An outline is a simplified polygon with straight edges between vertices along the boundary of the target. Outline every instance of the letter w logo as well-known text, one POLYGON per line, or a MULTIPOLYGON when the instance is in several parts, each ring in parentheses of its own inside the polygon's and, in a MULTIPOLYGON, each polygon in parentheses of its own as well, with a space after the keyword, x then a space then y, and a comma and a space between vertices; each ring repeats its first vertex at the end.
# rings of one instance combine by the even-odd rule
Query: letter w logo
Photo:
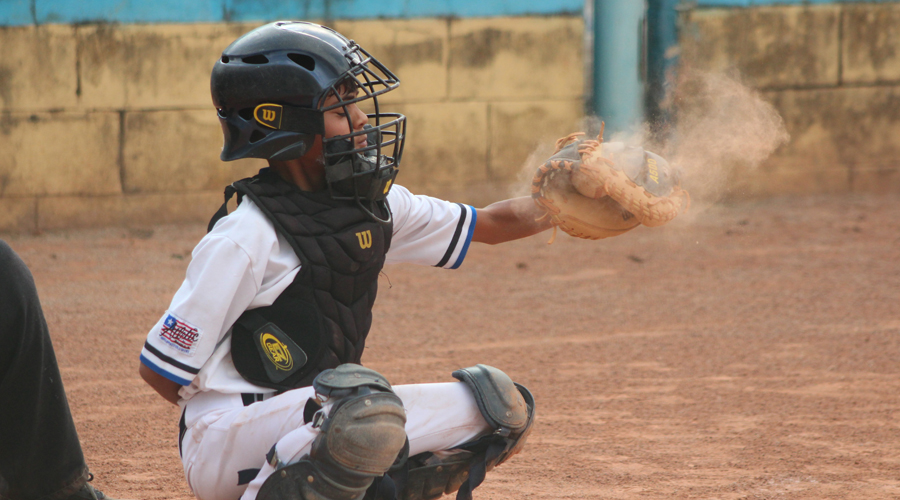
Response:
POLYGON ((361 249, 366 249, 371 248, 372 244, 372 237, 370 229, 365 231, 356 233, 357 238, 358 238, 361 249))
POLYGON ((274 129, 278 129, 281 127, 282 113, 283 109, 281 105, 268 103, 264 103, 257 106, 254 110, 254 117, 257 122, 264 126, 274 129))

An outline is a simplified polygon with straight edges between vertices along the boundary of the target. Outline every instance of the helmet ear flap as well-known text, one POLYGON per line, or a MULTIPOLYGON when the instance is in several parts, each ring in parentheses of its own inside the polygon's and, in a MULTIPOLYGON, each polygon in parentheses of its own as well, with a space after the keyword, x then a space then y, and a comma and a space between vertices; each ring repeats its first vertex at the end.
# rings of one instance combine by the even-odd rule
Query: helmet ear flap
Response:
POLYGON ((300 158, 306 155, 314 141, 315 137, 304 134, 306 138, 287 146, 269 157, 269 159, 277 161, 285 161, 300 158))
POLYGON ((285 106, 284 124, 279 128, 274 128, 258 120, 252 107, 245 106, 238 109, 228 109, 218 108, 217 112, 224 136, 224 144, 220 157, 222 161, 230 161, 242 158, 259 158, 283 161, 300 158, 312 149, 322 120, 321 113, 317 111, 285 106))

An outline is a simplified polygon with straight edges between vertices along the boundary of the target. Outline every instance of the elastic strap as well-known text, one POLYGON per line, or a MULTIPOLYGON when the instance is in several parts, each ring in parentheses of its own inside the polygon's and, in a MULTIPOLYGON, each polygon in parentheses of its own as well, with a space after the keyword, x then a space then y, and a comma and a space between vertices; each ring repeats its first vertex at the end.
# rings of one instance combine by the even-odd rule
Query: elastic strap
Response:
POLYGON ((265 317, 254 310, 248 310, 237 319, 236 323, 239 323, 250 332, 254 332, 268 323, 265 317))
POLYGON ((293 132, 316 135, 320 135, 324 134, 324 114, 320 111, 312 109, 290 106, 284 106, 284 115, 280 129, 293 132))
POLYGON ((456 500, 472 500, 472 491, 484 481, 487 470, 487 464, 492 463, 496 463, 497 460, 506 449, 506 439, 496 439, 491 442, 485 452, 484 460, 478 462, 471 467, 469 473, 467 480, 462 483, 457 493, 456 500))
MULTIPOLYGON (((218 221, 222 218, 228 215, 227 207, 227 203, 236 192, 236 190, 233 185, 227 185, 224 191, 224 202, 212 217, 208 225, 207 232, 210 232, 218 221)), ((241 197, 239 194, 238 203, 240 203, 241 197)))
POLYGON ((186 415, 186 406, 182 413, 179 422, 179 436, 178 440, 179 456, 183 458, 182 442, 184 437, 187 430, 185 413, 186 415))

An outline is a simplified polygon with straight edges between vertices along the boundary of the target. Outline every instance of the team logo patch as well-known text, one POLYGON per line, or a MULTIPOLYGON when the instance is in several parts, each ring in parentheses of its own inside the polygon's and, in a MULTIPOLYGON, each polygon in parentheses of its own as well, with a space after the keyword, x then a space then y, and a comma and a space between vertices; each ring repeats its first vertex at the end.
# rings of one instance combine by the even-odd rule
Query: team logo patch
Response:
POLYGON ((254 117, 257 122, 266 127, 280 130, 283 112, 283 108, 281 105, 273 104, 259 104, 254 110, 254 117))
POLYGON ((271 333, 263 333, 260 337, 260 343, 269 360, 274 364, 277 370, 290 371, 293 367, 293 360, 288 347, 271 333))
POLYGON ((308 361, 307 355, 288 335, 273 323, 268 322, 253 333, 259 355, 267 377, 271 382, 280 383, 301 369, 308 361))
POLYGON ((168 314, 165 319, 159 335, 160 339, 172 347, 185 354, 193 355, 196 345, 196 341, 200 338, 200 333, 198 329, 188 323, 177 318, 173 314, 168 314))

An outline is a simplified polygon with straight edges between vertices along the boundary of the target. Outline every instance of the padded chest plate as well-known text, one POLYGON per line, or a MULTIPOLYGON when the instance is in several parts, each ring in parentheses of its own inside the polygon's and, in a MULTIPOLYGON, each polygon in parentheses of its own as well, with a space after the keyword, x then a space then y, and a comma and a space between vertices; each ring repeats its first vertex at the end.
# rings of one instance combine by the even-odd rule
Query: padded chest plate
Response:
POLYGON ((264 168, 256 177, 236 182, 233 186, 238 193, 251 199, 273 224, 276 230, 291 244, 302 265, 294 281, 272 305, 245 312, 234 325, 232 340, 232 356, 236 367, 244 378, 258 385, 284 390, 308 385, 319 372, 346 363, 359 363, 372 319, 372 308, 377 292, 377 282, 391 241, 392 225, 374 222, 354 201, 332 200, 327 192, 304 192, 264 168), (266 344, 254 340, 260 327, 268 323, 273 324, 292 341, 266 344), (295 362, 288 376, 271 359, 284 359, 265 351, 265 347, 278 354, 286 351, 295 362), (298 368, 297 361, 304 358, 306 362, 298 368))

